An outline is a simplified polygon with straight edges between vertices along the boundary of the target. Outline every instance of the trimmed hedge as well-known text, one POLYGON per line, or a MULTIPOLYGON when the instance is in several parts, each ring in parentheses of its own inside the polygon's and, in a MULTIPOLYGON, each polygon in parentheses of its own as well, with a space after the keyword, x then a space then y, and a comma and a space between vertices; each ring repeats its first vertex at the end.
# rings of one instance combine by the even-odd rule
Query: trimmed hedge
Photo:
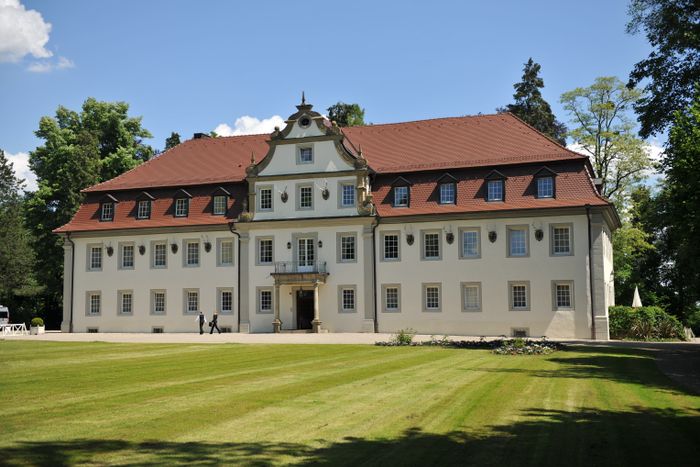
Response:
POLYGON ((667 313, 659 307, 654 306, 635 308, 628 306, 611 306, 609 310, 609 323, 610 335, 612 339, 653 340, 686 340, 682 324, 677 318, 667 313))
POLYGON ((44 322, 42 318, 38 317, 36 317, 31 320, 31 326, 37 327, 42 326, 44 326, 44 322))

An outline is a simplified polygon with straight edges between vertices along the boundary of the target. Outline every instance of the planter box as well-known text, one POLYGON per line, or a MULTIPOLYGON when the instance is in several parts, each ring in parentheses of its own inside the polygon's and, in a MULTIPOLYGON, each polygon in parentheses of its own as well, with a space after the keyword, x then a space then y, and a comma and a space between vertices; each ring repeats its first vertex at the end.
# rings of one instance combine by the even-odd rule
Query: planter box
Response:
POLYGON ((37 335, 44 334, 45 332, 45 326, 30 326, 30 334, 33 335, 37 335))

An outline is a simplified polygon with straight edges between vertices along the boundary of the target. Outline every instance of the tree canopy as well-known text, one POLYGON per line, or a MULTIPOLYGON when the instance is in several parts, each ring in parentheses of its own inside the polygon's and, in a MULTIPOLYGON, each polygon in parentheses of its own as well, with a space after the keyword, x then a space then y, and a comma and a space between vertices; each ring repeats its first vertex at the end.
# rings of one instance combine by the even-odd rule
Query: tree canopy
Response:
POLYGON ((361 108, 357 103, 350 104, 344 103, 340 101, 328 108, 327 107, 328 117, 331 121, 334 121, 341 127, 361 126, 365 125, 364 118, 365 109, 361 108))
POLYGON ((681 110, 689 104, 693 96, 693 86, 700 81, 700 4, 695 0, 632 0, 629 7, 630 20, 627 26, 628 33, 636 33, 643 30, 653 50, 648 57, 636 64, 630 75, 629 87, 644 83, 645 95, 635 105, 641 124, 640 134, 645 137, 662 132, 672 122, 674 111, 681 110))
POLYGON ((181 144, 180 136, 179 133, 175 132, 171 132, 170 136, 166 138, 165 143, 165 150, 171 149, 172 148, 180 144, 181 144))
POLYGON ((506 111, 512 113, 539 131, 547 135, 561 144, 566 145, 566 127, 556 119, 549 104, 542 96, 540 89, 544 87, 544 81, 539 75, 541 66, 531 58, 524 64, 522 80, 514 85, 515 92, 513 96, 515 102, 497 110, 501 112, 506 111))

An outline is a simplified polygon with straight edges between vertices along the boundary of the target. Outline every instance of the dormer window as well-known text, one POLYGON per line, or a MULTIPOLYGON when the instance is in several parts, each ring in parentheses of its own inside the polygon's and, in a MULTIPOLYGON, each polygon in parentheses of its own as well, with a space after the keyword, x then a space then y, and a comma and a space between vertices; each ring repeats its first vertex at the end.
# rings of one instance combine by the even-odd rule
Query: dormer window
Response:
POLYGON ((536 186, 536 197, 540 199, 555 198, 555 181, 556 173, 547 167, 543 167, 534 174, 536 186))
POLYGON ((505 181, 506 177, 501 173, 494 169, 486 178, 487 182, 486 189, 486 201, 493 202, 504 201, 505 197, 505 181))
POLYGON ((454 182, 447 182, 439 185, 440 200, 440 204, 455 204, 456 200, 456 187, 454 182))
POLYGON ((394 189, 394 207, 407 207, 409 202, 409 186, 395 186, 394 189))
POLYGON ((108 201, 102 203, 101 208, 101 214, 100 221, 113 221, 114 217, 114 202, 108 201))
POLYGON ((139 200, 137 207, 137 219, 146 219, 150 218, 151 210, 151 200, 139 200))
POLYGON ((215 195, 213 198, 213 215, 224 215, 227 209, 227 195, 215 195))
POLYGON ((189 198, 175 198, 175 217, 187 217, 189 209, 189 198))
POLYGON ((299 147, 298 150, 298 163, 303 164, 309 164, 313 163, 313 147, 299 147))

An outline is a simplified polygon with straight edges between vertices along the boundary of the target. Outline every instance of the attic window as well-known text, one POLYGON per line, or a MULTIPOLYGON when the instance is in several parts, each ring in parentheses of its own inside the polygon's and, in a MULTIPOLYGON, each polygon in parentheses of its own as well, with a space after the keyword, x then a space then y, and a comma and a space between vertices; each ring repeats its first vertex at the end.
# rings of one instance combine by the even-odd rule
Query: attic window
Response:
POLYGON ((110 201, 101 203, 101 212, 100 221, 113 221, 114 217, 114 202, 110 201))
POLYGON ((552 176, 543 176, 537 178, 537 198, 554 198, 554 180, 552 176))
POLYGON ((149 219, 151 214, 151 200, 139 200, 137 207, 137 219, 149 219))
POLYGON ((487 201, 503 201, 504 197, 504 180, 500 179, 501 180, 489 180, 487 186, 487 201))
POLYGON ((311 119, 307 116, 305 116, 300 119, 299 124, 302 128, 307 128, 309 127, 311 123, 311 119))
POLYGON ((313 163, 313 147, 298 147, 298 164, 309 164, 313 163))
POLYGON ((227 207, 227 195, 214 195, 213 198, 213 215, 224 215, 226 211, 227 207))
POLYGON ((409 188, 408 186, 395 186, 394 189, 394 204, 393 202, 394 207, 407 207, 409 203, 409 199, 410 195, 409 188))
POLYGON ((440 204, 455 204, 456 200, 456 184, 453 182, 444 182, 439 185, 440 204))
POLYGON ((187 217, 189 208, 189 198, 175 198, 175 217, 187 217))

